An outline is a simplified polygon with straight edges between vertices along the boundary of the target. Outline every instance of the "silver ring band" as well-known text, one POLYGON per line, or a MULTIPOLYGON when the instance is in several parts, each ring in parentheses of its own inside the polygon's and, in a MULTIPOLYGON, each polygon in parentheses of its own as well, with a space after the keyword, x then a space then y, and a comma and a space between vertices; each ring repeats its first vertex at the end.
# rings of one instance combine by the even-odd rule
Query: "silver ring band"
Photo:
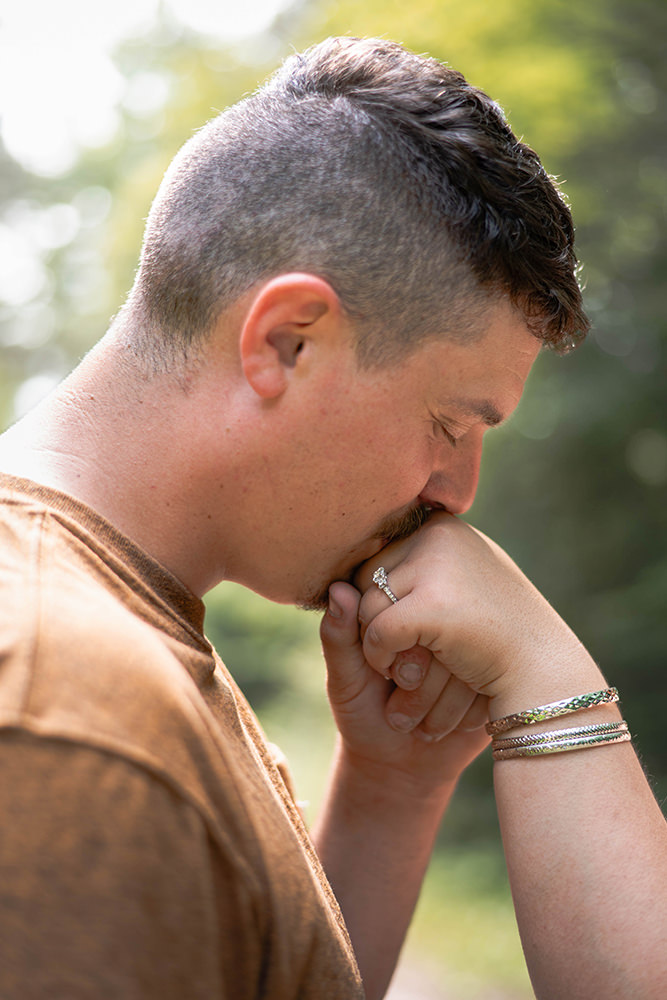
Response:
POLYGON ((385 568, 381 566, 373 573, 372 581, 376 584, 376 586, 388 596, 393 603, 398 603, 398 599, 389 586, 387 575, 385 568))

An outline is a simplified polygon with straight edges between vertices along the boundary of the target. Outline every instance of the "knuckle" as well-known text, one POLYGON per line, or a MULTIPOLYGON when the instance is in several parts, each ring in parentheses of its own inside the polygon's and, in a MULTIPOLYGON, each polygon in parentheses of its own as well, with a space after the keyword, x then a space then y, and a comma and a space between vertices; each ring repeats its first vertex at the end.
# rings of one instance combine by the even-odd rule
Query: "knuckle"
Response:
POLYGON ((359 620, 365 623, 370 622, 379 612, 385 608, 387 602, 382 600, 383 595, 375 589, 366 593, 362 597, 359 605, 358 616, 359 620))
POLYGON ((392 711, 396 711, 414 718, 423 719, 426 714, 431 707, 430 700, 426 698, 423 692, 419 689, 411 691, 400 688, 397 688, 392 695, 391 700, 391 705, 392 711))
POLYGON ((420 727, 423 734, 429 739, 435 741, 441 739, 453 730, 453 725, 446 720, 441 718, 435 721, 428 714, 422 721, 420 727))

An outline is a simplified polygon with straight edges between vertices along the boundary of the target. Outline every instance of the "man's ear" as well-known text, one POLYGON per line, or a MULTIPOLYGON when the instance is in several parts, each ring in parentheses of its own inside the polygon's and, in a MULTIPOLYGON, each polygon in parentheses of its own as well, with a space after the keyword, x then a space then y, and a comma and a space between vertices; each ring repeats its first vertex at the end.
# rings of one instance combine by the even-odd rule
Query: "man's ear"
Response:
POLYGON ((296 367, 306 363, 313 343, 326 336, 333 323, 341 319, 342 313, 340 301, 330 284, 317 276, 303 273, 288 273, 271 279, 260 287, 251 303, 242 327, 239 344, 241 362, 246 380, 256 393, 263 398, 275 398, 284 392, 296 367))

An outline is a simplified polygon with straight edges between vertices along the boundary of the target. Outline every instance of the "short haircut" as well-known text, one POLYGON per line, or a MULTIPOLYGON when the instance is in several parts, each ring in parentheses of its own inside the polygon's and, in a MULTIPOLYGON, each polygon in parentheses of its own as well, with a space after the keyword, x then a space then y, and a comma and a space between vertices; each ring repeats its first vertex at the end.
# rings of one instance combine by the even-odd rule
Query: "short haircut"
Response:
POLYGON ((373 365, 395 360, 429 337, 475 338, 483 332, 483 316, 498 296, 509 296, 537 338, 564 351, 589 329, 578 284, 572 216, 554 180, 545 172, 536 153, 515 137, 498 105, 454 70, 383 39, 331 38, 287 59, 262 88, 210 121, 182 149, 169 167, 149 215, 137 280, 117 320, 159 367, 185 354, 209 333, 220 314, 255 283, 292 270, 320 275, 333 286, 354 326, 361 365, 373 365))

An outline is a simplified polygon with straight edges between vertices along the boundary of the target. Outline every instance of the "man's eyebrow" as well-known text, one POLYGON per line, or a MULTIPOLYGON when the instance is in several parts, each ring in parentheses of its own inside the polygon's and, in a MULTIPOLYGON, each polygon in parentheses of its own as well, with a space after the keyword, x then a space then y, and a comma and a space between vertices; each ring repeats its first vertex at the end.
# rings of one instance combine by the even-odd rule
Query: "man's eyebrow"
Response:
POLYGON ((495 405, 489 400, 476 400, 456 398, 450 401, 450 404, 463 414, 467 416, 480 418, 486 424, 491 427, 495 427, 503 422, 505 418, 495 405))

